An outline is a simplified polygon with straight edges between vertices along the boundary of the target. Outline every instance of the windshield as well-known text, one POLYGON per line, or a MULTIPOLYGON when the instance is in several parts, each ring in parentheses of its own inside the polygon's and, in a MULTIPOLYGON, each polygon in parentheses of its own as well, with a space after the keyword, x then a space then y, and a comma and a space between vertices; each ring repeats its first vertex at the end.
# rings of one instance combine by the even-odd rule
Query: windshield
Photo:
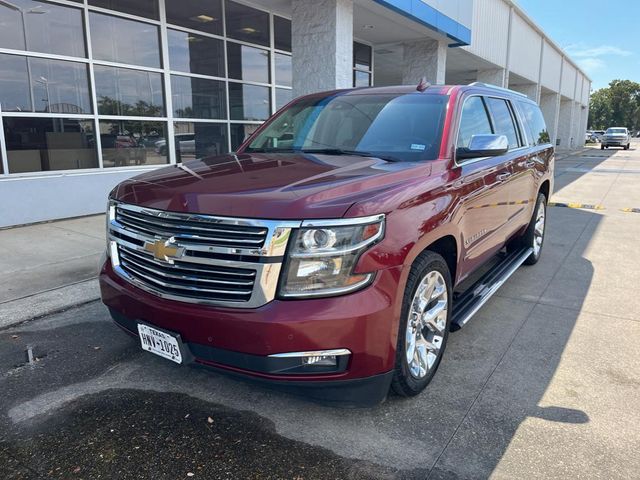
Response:
POLYGON ((245 151, 250 152, 268 151, 272 152, 303 151, 301 152, 375 156, 391 161, 415 161, 432 160, 438 157, 442 129, 448 96, 440 95, 408 94, 399 95, 361 94, 349 95, 340 94, 322 98, 304 98, 292 105, 269 123, 267 127, 253 140, 245 151))
POLYGON ((626 134, 627 132, 625 128, 610 128, 605 132, 608 134, 626 134))

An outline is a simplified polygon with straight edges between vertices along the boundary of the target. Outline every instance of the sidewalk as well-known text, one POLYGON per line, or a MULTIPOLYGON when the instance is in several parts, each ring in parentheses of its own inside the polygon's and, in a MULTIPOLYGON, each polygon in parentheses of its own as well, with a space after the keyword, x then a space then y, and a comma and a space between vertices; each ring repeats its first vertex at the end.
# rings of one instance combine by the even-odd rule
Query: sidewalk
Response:
POLYGON ((105 224, 104 215, 92 216, 0 230, 0 251, 4 253, 0 258, 0 328, 69 308, 73 306, 95 300, 99 298, 99 291, 96 278, 99 266, 99 260, 105 248, 105 224))

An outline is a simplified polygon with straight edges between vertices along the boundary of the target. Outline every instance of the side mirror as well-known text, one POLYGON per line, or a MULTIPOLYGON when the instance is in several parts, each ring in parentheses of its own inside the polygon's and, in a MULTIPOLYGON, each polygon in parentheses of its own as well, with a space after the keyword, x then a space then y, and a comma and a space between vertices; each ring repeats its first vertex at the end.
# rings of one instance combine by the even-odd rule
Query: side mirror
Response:
POLYGON ((502 155, 508 152, 509 144, 507 137, 505 135, 489 134, 478 134, 471 137, 469 147, 457 149, 456 154, 457 159, 467 159, 502 155))

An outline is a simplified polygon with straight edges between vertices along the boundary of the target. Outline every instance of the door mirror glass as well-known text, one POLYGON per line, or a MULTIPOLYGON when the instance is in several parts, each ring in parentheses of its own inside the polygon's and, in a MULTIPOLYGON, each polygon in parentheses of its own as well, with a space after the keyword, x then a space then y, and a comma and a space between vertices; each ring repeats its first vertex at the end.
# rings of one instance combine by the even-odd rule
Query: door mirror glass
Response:
POLYGON ((497 156, 507 153, 509 146, 508 138, 504 135, 488 134, 480 134, 472 136, 468 147, 464 148, 458 148, 456 153, 457 159, 467 159, 484 157, 497 156))

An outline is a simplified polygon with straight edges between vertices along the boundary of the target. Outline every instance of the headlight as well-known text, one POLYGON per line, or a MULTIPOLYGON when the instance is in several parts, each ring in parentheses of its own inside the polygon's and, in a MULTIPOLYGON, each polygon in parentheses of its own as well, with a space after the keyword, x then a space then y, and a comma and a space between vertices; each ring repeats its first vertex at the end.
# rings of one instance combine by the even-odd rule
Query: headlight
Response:
POLYGON ((109 199, 107 203, 106 216, 105 220, 106 236, 106 253, 107 257, 110 257, 110 244, 111 246, 110 237, 110 227, 111 223, 115 220, 116 212, 115 214, 116 205, 116 201, 109 199))
POLYGON ((382 239, 384 232, 384 214, 371 217, 325 221, 307 221, 292 236, 287 260, 280 287, 280 296, 287 297, 331 296, 354 291, 369 284, 374 277, 373 273, 353 274, 356 263, 363 252, 382 239))

